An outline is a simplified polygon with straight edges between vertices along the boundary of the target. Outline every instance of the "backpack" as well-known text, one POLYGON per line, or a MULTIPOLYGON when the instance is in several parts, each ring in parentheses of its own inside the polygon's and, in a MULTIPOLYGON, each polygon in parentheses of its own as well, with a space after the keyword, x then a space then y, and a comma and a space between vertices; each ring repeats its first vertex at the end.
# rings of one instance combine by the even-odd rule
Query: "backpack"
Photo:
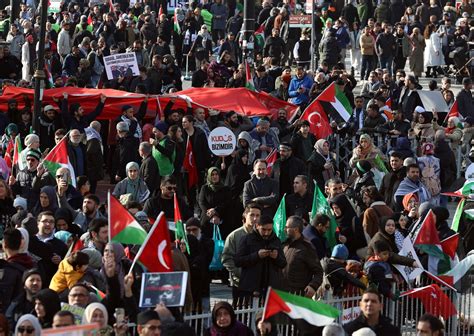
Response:
POLYGON ((434 161, 429 159, 425 162, 425 166, 421 172, 422 176, 421 180, 424 185, 425 185, 427 189, 431 194, 432 196, 436 196, 440 193, 441 189, 441 184, 439 176, 436 173, 435 168, 437 168, 433 165, 434 161))

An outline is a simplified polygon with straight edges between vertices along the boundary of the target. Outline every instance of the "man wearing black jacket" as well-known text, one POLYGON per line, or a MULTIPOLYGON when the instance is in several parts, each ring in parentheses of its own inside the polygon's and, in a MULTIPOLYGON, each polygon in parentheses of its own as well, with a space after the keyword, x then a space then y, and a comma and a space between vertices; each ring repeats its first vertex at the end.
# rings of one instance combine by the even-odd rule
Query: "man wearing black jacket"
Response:
POLYGON ((381 195, 384 195, 384 201, 387 205, 395 210, 396 206, 394 195, 401 181, 405 178, 406 174, 406 170, 403 164, 403 158, 401 154, 397 152, 392 152, 390 155, 390 165, 391 169, 388 173, 383 176, 382 182, 380 186, 380 190, 381 195))
POLYGON ((140 178, 142 178, 146 184, 151 195, 155 190, 160 184, 161 177, 160 175, 158 166, 156 161, 152 155, 152 149, 151 145, 147 142, 142 142, 139 147, 139 153, 142 159, 142 162, 140 166, 140 178))
POLYGON ((383 306, 380 294, 374 289, 367 289, 362 296, 360 303, 361 315, 354 320, 344 325, 344 329, 348 335, 352 335, 356 331, 363 328, 369 328, 374 331, 378 335, 396 336, 401 335, 399 328, 391 324, 391 320, 381 314, 383 306))

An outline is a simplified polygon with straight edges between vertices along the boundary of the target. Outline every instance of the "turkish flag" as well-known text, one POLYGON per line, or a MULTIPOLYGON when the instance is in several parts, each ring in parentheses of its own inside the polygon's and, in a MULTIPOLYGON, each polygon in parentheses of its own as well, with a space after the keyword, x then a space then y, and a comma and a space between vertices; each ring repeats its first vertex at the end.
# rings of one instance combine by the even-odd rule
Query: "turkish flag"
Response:
POLYGON ((148 272, 169 272, 173 271, 172 264, 171 245, 170 236, 166 219, 163 212, 161 212, 150 231, 144 243, 138 252, 136 257, 141 264, 146 267, 148 272))
POLYGON ((403 293, 399 296, 408 296, 414 298, 420 299, 427 313, 432 314, 436 316, 442 316, 445 320, 452 316, 457 314, 456 308, 449 298, 441 289, 437 284, 432 284, 432 285, 414 289, 403 293))
POLYGON ((192 144, 188 136, 188 140, 187 142, 185 155, 184 159, 183 164, 184 169, 188 172, 188 188, 190 188, 198 184, 198 173, 196 164, 193 151, 192 144))
POLYGON ((310 131, 319 139, 327 138, 331 134, 333 133, 328 120, 326 113, 322 107, 318 100, 314 100, 311 104, 307 106, 299 120, 307 120, 310 124, 310 131))

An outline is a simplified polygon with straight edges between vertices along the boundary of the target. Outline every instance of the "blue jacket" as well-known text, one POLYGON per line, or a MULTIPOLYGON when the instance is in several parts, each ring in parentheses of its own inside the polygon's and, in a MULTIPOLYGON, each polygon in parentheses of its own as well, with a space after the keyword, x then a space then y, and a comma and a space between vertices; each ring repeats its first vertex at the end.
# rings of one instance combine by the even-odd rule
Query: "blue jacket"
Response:
POLYGON ((291 79, 288 90, 289 92, 289 97, 292 98, 292 104, 300 105, 309 102, 309 92, 313 84, 313 80, 306 74, 301 80, 296 76, 291 79), (296 90, 301 87, 305 88, 305 91, 302 93, 300 93, 296 90))

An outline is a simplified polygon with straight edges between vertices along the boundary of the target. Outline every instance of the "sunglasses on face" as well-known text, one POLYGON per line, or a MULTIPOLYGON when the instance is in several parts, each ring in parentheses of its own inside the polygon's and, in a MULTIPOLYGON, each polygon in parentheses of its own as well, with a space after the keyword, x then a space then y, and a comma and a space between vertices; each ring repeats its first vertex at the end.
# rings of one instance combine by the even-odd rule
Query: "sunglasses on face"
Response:
POLYGON ((24 333, 26 332, 28 334, 32 334, 35 330, 34 328, 30 327, 19 327, 18 329, 18 333, 24 333))

